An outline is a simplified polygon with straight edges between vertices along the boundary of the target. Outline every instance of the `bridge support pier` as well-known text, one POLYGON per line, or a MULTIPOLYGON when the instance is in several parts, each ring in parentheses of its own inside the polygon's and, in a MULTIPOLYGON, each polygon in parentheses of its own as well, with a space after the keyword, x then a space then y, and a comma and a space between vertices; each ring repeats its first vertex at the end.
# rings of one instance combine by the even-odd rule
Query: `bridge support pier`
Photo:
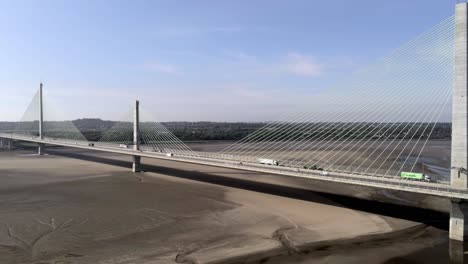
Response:
POLYGON ((450 240, 449 243, 449 251, 450 263, 453 264, 459 264, 468 263, 468 257, 465 253, 467 246, 468 245, 462 242, 463 241, 450 240))
POLYGON ((133 156, 133 159, 132 172, 137 173, 137 172, 141 172, 141 157, 139 156, 133 156))
POLYGON ((462 201, 452 200, 450 208, 450 220, 449 235, 450 239, 460 241, 464 241, 465 238, 468 238, 468 221, 465 221, 465 217, 468 217, 468 203, 462 201))
POLYGON ((45 145, 42 143, 38 143, 38 155, 44 155, 44 153, 45 145))
POLYGON ((12 144, 10 139, 0 138, 0 149, 6 149, 11 150, 12 148, 12 144))

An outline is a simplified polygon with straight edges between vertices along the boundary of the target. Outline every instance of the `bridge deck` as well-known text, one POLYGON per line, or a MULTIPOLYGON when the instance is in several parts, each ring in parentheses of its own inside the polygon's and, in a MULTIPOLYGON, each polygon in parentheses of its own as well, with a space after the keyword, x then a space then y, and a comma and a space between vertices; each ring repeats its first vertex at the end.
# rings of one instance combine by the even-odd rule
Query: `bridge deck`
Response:
POLYGON ((272 166, 253 163, 249 163, 210 157, 191 156, 176 154, 169 157, 164 153, 148 151, 135 151, 131 149, 125 149, 110 145, 97 143, 93 146, 88 145, 89 142, 44 139, 0 133, 0 138, 3 138, 22 141, 67 147, 100 151, 127 155, 189 163, 220 167, 229 168, 247 171, 267 173, 292 177, 298 177, 331 182, 345 183, 362 186, 418 193, 455 199, 468 199, 468 189, 455 188, 449 185, 431 182, 426 182, 403 180, 396 178, 374 177, 362 175, 336 172, 330 172, 328 176, 320 175, 320 171, 308 170, 277 166, 272 166))

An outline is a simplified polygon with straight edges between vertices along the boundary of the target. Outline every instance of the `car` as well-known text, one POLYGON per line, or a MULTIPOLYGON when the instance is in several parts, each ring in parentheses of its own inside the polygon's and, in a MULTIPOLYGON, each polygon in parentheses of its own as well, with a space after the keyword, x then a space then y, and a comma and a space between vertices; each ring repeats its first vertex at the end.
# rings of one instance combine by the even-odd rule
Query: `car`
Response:
POLYGON ((330 174, 326 171, 322 170, 321 172, 320 170, 320 175, 324 176, 328 176, 330 174))
POLYGON ((88 146, 93 147, 94 147, 94 143, 88 143, 88 146))
POLYGON ((258 162, 258 163, 266 165, 273 165, 278 166, 279 164, 279 162, 275 160, 271 159, 261 158, 257 160, 258 162))
POLYGON ((122 148, 128 148, 128 145, 124 144, 120 144, 119 147, 122 148))

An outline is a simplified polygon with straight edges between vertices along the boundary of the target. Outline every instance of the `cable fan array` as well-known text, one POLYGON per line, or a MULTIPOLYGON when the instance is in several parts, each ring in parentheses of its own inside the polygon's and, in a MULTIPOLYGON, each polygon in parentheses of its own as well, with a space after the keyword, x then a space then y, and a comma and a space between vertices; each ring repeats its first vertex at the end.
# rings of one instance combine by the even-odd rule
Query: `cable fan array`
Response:
MULTIPOLYGON (((146 151, 165 153, 171 153, 189 156, 196 156, 194 152, 184 143, 165 127, 160 123, 151 118, 143 113, 140 123, 140 149, 146 151)), ((44 112, 43 133, 43 137, 47 140, 66 142, 74 142, 84 144, 88 141, 85 137, 72 121, 63 117, 63 112, 58 109, 51 102, 44 100, 43 108, 44 112)), ((122 145, 129 149, 133 142, 133 128, 132 113, 129 113, 119 121, 115 121, 115 124, 109 129, 103 132, 99 140, 96 144, 103 146, 109 146, 122 145)), ((39 136, 40 100, 39 90, 33 98, 21 119, 12 130, 3 132, 8 132, 17 135, 25 136, 34 138, 39 136)))
POLYGON ((16 135, 25 136, 30 136, 32 137, 39 136, 39 106, 40 108, 39 102, 40 98, 39 97, 39 91, 37 91, 21 118, 19 122, 17 122, 12 131, 7 131, 16 135))
MULTIPOLYGON (((196 156, 194 152, 191 149, 164 126, 160 123, 156 121, 148 121, 151 120, 156 120, 148 116, 145 111, 141 111, 140 132, 140 149, 146 151, 165 153, 180 154, 188 156, 196 156)), ((133 142, 133 121, 118 121, 113 127, 103 134, 98 143, 101 144, 107 144, 120 145, 125 148, 129 147, 133 142)), ((129 113, 121 120, 131 120, 133 113, 129 113)))
MULTIPOLYGON (((63 112, 58 110, 53 103, 46 100, 44 100, 43 109, 43 138, 58 141, 86 141, 86 139, 80 131, 75 126, 72 121, 68 120, 63 116, 63 112)), ((38 91, 34 96, 23 115, 20 121, 16 125, 14 129, 9 132, 13 134, 31 137, 39 137, 40 103, 40 92, 38 91)))
POLYGON ((450 17, 362 71, 358 72, 329 90, 313 97, 307 105, 302 105, 293 113, 285 115, 277 121, 272 122, 222 151, 222 156, 245 162, 257 162, 261 159, 267 159, 282 166, 370 175, 375 176, 398 175, 403 171, 421 171, 423 165, 419 160, 438 123, 450 118, 450 104, 452 85, 454 50, 454 18, 450 17))

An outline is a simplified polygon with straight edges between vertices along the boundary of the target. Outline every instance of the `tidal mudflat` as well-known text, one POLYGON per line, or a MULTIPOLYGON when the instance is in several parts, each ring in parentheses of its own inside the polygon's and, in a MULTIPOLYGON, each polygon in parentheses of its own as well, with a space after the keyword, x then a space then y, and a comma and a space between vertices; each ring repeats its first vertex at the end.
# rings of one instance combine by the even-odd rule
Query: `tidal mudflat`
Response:
MULTIPOLYGON (((51 149, 49 155, 37 156, 31 151, 19 150, 0 153, 0 263, 34 263, 38 264, 69 263, 228 263, 240 261, 254 263, 268 261, 272 263, 307 263, 309 257, 325 260, 331 256, 323 253, 332 250, 338 252, 334 257, 345 263, 349 256, 338 251, 347 245, 369 241, 390 241, 396 239, 436 237, 435 243, 444 243, 441 231, 422 223, 355 209, 319 193, 290 187, 281 188, 281 180, 261 181, 269 176, 227 169, 153 160, 143 160, 149 166, 145 173, 133 174, 127 168, 129 157, 75 150, 51 149)), ((398 251, 398 255, 406 255, 428 247, 426 242, 398 251)), ((393 250, 371 263, 382 263, 395 257, 393 250)))

